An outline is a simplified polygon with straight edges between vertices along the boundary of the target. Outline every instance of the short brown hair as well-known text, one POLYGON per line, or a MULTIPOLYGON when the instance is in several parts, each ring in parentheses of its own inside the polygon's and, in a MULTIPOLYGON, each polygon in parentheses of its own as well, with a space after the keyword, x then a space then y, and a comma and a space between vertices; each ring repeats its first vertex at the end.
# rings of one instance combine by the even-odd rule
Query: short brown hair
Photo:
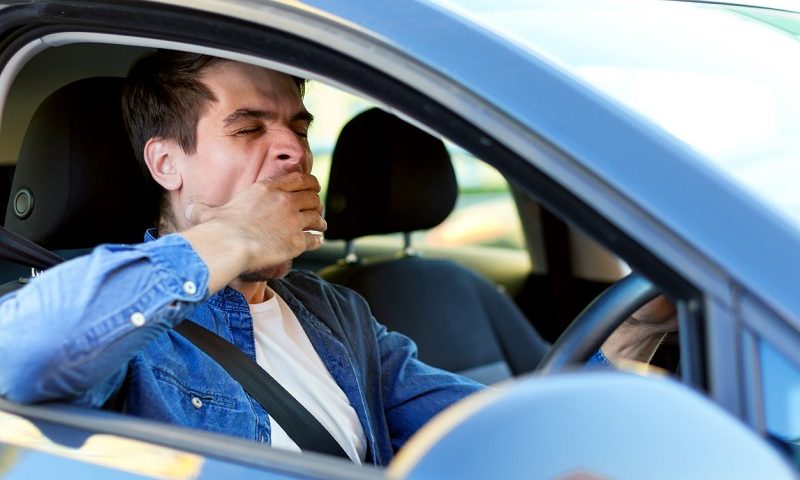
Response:
MULTIPOLYGON (((149 139, 157 137, 176 141, 187 154, 195 153, 197 143, 196 134, 198 121, 209 102, 216 101, 215 95, 200 81, 200 76, 204 70, 227 60, 207 55, 167 50, 159 50, 138 60, 130 70, 123 94, 122 107, 124 118, 130 139, 137 158, 147 174, 147 168, 143 156, 144 147, 149 139)), ((297 77, 293 77, 302 98, 305 88, 305 80, 297 77)))

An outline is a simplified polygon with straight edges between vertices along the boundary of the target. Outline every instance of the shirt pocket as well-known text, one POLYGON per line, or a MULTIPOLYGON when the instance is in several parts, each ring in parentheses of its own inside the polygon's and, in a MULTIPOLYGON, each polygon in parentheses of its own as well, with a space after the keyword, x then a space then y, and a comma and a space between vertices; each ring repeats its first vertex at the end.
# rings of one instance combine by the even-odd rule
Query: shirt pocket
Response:
POLYGON ((195 378, 190 375, 181 378, 161 368, 153 367, 153 372, 164 402, 168 405, 172 422, 198 429, 231 435, 252 440, 256 438, 256 427, 255 414, 244 393, 237 397, 235 390, 241 390, 233 383, 214 385, 201 378, 195 378))

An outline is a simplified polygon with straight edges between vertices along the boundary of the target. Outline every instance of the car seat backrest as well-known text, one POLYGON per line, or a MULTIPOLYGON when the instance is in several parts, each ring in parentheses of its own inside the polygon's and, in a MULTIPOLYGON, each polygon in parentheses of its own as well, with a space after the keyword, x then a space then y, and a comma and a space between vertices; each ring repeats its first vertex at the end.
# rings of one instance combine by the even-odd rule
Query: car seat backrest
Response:
MULTIPOLYGON (((30 269, 18 264, 2 260, 0 260, 0 285, 12 281, 29 274, 30 269)), ((5 211, 10 194, 12 181, 14 170, 14 165, 8 166, 0 166, 0 211, 5 211)), ((4 224, 0 221, 0 225, 4 224)))
MULTIPOLYGON (((11 185, 14 172, 14 165, 2 165, 0 168, 0 211, 5 211, 7 206, 11 190, 11 185)), ((0 223, 1 226, 4 223, 0 223)))
POLYGON ((153 225, 156 212, 157 195, 153 185, 136 161, 125 129, 121 111, 121 96, 124 79, 112 77, 97 77, 76 81, 61 88, 49 96, 36 111, 24 138, 13 179, 5 220, 6 227, 51 250, 83 248, 106 242, 137 243, 142 241, 144 229, 153 225))
MULTIPOLYGON (((512 301, 479 274, 451 261, 427 259, 407 254, 398 259, 364 263, 343 262, 323 269, 319 274, 327 280, 353 288, 368 301, 377 319, 390 329, 406 334, 417 343, 421 359, 434 366, 461 373, 485 383, 491 383, 535 368, 547 349, 547 345, 512 301)), ((356 116, 342 130, 333 154, 326 204, 327 238, 351 240, 366 235, 414 231, 431 228, 443 221, 453 208, 457 195, 457 186, 453 167, 443 142, 392 115, 374 108, 356 116)))

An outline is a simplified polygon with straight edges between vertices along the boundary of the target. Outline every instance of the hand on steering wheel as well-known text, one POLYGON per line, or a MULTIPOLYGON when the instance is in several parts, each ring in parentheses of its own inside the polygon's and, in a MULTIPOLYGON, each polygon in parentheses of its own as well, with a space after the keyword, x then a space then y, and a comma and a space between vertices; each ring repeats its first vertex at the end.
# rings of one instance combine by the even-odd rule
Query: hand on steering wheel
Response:
POLYGON ((661 293, 651 282, 637 272, 633 272, 612 285, 590 303, 562 334, 541 362, 537 370, 543 373, 551 373, 562 370, 570 365, 584 363, 625 320, 659 329, 663 333, 677 330, 677 320, 673 309, 663 297, 653 300, 661 293))

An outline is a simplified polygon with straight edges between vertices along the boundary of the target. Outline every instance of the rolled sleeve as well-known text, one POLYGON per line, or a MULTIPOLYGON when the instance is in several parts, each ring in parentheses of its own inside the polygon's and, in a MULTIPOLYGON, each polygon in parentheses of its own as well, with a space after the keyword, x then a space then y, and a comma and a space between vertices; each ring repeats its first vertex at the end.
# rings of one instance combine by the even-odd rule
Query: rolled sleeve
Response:
POLYGON ((593 368, 614 368, 613 363, 604 355, 599 348, 589 359, 586 363, 586 367, 593 368))
POLYGON ((98 385, 106 385, 105 391, 93 393, 91 403, 101 403, 118 387, 124 376, 119 373, 141 348, 185 317, 196 304, 208 297, 208 269, 184 238, 178 235, 168 235, 157 240, 135 245, 100 245, 89 254, 57 266, 31 281, 29 285, 0 299, 0 358, 5 359, 0 369, 0 394, 12 400, 23 402, 77 398, 98 385), (109 383, 108 378, 120 379, 109 383))

